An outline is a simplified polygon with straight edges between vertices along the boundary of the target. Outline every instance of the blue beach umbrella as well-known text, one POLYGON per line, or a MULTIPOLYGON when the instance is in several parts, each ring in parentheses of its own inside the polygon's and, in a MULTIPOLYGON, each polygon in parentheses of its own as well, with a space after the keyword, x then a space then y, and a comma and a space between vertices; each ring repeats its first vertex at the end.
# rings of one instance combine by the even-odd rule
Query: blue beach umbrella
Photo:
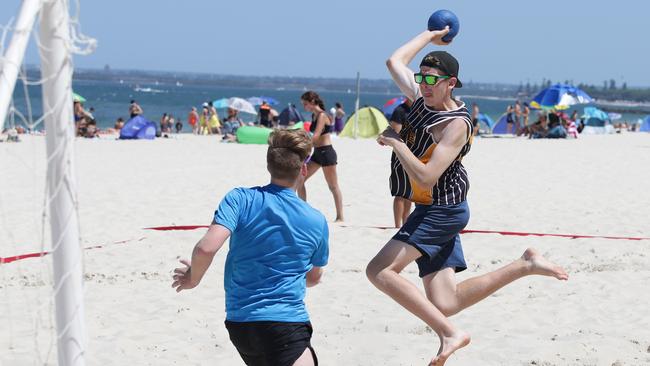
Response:
POLYGON ((388 120, 391 116, 393 112, 397 107, 398 106, 404 103, 406 99, 404 96, 399 96, 401 97, 396 97, 389 100, 383 105, 382 110, 382 111, 388 120))
POLYGON ((264 101, 265 102, 270 105, 276 105, 280 103, 275 99, 271 97, 259 96, 261 97, 251 97, 246 99, 248 102, 255 106, 261 105, 264 101))
POLYGON ((213 106, 218 109, 225 108, 229 107, 228 106, 229 98, 222 98, 213 101, 213 106))
POLYGON ((275 98, 264 96, 259 97, 264 101, 268 103, 266 104, 273 105, 277 105, 280 103, 275 98))
POLYGON ((592 103, 593 99, 587 93, 580 89, 571 85, 563 84, 555 84, 539 92, 533 99, 530 104, 533 108, 542 108, 565 109, 572 105, 579 104, 585 104, 592 103))
POLYGON ((250 97, 246 99, 246 100, 254 106, 257 106, 262 104, 263 103, 263 99, 260 97, 250 97))

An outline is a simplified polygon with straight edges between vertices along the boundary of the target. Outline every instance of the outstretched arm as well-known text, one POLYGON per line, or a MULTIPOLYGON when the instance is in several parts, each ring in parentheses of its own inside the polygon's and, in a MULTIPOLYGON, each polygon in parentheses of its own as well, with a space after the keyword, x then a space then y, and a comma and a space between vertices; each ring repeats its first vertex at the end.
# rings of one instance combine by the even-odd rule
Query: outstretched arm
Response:
POLYGON ((425 31, 421 33, 396 50, 386 62, 388 68, 394 81, 407 98, 414 101, 417 95, 418 87, 413 78, 413 71, 407 66, 419 52, 430 42, 440 45, 447 45, 440 39, 450 31, 448 27, 440 31, 425 31))
POLYGON ((196 287, 200 282, 211 263, 215 255, 222 246, 231 233, 229 229, 221 225, 213 223, 200 241, 196 245, 193 250, 191 262, 185 259, 179 260, 186 267, 175 268, 172 287, 178 292, 196 287))

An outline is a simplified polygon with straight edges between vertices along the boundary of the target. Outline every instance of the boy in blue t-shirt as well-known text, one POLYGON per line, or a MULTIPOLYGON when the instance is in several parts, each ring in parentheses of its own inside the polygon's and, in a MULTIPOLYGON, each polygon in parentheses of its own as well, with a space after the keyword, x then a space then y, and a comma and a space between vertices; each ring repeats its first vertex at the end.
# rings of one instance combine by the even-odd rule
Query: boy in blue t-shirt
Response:
POLYGON ((232 189, 221 201, 208 231, 194 248, 191 261, 181 260, 185 267, 175 269, 173 286, 177 292, 197 287, 215 255, 229 236, 230 246, 225 265, 224 284, 226 296, 226 325, 232 342, 247 365, 317 365, 317 359, 310 342, 312 329, 304 302, 306 289, 319 283, 328 260, 328 227, 324 215, 296 196, 295 187, 300 177, 307 174, 306 163, 312 149, 311 140, 304 130, 277 130, 270 135, 267 156, 267 168, 271 175, 271 184, 261 187, 232 189))

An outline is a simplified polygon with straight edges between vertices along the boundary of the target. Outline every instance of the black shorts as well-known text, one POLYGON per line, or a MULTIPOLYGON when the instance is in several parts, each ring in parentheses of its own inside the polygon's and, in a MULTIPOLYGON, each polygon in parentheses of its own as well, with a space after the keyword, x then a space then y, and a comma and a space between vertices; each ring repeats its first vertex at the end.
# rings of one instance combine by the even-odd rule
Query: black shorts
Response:
POLYGON ((225 324, 231 341, 235 346, 247 366, 291 366, 304 352, 306 348, 310 349, 315 365, 319 365, 315 352, 311 346, 310 342, 313 330, 310 322, 300 323, 266 321, 252 322, 233 322, 226 320, 225 324))
POLYGON ((321 166, 328 166, 337 165, 337 155, 335 150, 334 150, 332 145, 326 145, 319 147, 315 147, 311 159, 311 161, 321 166))

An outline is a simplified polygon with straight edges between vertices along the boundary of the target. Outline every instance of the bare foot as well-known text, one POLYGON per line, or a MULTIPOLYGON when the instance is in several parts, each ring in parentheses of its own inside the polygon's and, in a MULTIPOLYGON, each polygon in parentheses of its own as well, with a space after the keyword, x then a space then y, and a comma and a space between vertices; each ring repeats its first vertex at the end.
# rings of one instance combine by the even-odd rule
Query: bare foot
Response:
POLYGON ((441 337, 441 345, 438 352, 437 356, 429 362, 429 366, 443 366, 448 358, 457 350, 469 344, 471 339, 469 334, 460 331, 450 337, 441 337))
POLYGON ((333 221, 336 222, 344 222, 344 221, 343 217, 335 217, 337 218, 333 221))
POLYGON ((568 275, 564 269, 560 266, 551 262, 546 259, 533 248, 528 248, 522 256, 522 259, 527 262, 530 266, 531 272, 535 274, 554 277, 560 280, 568 280, 568 275))

